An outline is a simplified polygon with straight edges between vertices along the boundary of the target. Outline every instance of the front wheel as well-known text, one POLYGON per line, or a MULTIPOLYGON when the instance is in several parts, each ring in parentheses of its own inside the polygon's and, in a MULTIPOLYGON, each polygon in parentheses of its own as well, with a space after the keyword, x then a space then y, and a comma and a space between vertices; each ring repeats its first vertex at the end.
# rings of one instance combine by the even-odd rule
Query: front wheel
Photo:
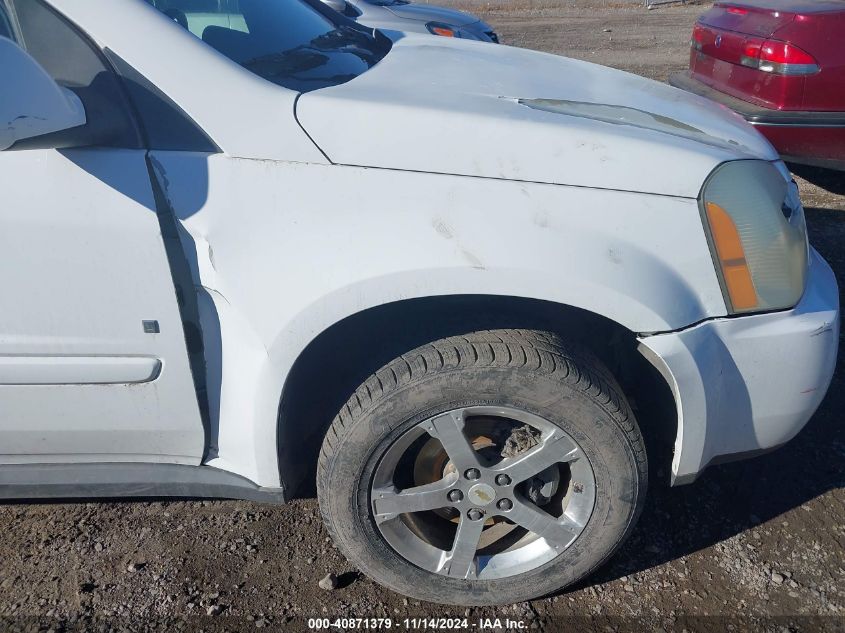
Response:
POLYGON ((358 567, 375 580, 403 594, 433 602, 473 605, 517 602, 547 594, 585 577, 613 553, 631 531, 644 500, 647 468, 643 439, 621 390, 598 360, 567 346, 556 334, 533 331, 497 330, 438 340, 397 358, 365 381, 336 417, 324 441, 318 469, 318 494, 323 518, 338 547, 358 567))

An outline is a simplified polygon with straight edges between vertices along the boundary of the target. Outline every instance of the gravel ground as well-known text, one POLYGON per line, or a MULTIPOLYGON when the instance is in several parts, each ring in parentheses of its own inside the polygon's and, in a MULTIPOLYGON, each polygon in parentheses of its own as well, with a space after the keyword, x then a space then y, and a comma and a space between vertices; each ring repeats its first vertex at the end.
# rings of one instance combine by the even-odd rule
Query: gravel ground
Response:
MULTIPOLYGON (((290 631, 306 630, 312 617, 389 617, 395 619, 430 617, 468 617, 470 626, 496 618, 487 630, 506 630, 506 619, 543 631, 714 630, 845 631, 845 431, 841 413, 845 408, 845 364, 840 361, 829 395, 805 431, 785 449, 755 460, 711 468, 697 483, 683 488, 653 487, 637 531, 606 567, 577 587, 548 598, 496 609, 458 609, 410 601, 387 591, 357 573, 329 542, 314 499, 302 499, 280 507, 230 501, 191 501, 0 505, 0 630, 248 630, 263 628, 290 631), (327 572, 338 575, 338 587, 330 592, 317 586, 327 572)), ((670 70, 685 67, 690 28, 703 6, 671 6, 648 12, 635 5, 592 1, 558 6, 557 2, 448 0, 443 3, 477 12, 494 25, 507 43, 570 55, 664 80, 670 70)), ((845 180, 826 172, 802 171, 802 186, 812 240, 833 267, 845 287, 845 180)))

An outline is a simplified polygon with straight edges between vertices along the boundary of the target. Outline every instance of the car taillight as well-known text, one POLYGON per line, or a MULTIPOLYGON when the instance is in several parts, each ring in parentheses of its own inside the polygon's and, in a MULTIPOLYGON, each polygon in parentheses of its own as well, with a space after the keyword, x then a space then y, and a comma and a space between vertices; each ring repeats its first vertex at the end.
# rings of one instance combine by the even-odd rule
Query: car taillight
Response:
POLYGON ((749 38, 744 42, 742 55, 740 61, 742 65, 757 69, 764 72, 783 75, 806 75, 818 72, 820 68, 816 60, 807 52, 789 43, 775 40, 766 40, 755 38, 749 38))
POLYGON ((753 68, 759 68, 760 54, 761 47, 765 43, 764 40, 758 39, 750 39, 743 42, 742 53, 740 59, 740 64, 753 68))
POLYGON ((702 51, 704 44, 704 39, 706 31, 703 27, 696 23, 693 30, 692 37, 690 43, 691 48, 698 51, 702 51))

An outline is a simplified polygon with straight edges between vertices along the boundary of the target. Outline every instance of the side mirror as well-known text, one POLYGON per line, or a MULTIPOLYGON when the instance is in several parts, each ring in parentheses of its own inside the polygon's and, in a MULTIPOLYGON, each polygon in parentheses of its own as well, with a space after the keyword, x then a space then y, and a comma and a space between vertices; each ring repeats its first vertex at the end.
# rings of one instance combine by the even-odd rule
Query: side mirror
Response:
POLYGON ((324 4, 336 11, 343 14, 347 11, 347 2, 344 0, 321 0, 324 4))
POLYGON ((82 102, 73 92, 58 85, 48 73, 25 51, 9 39, 0 36, 0 65, 3 85, 0 89, 0 151, 10 148, 17 142, 77 127, 86 124, 86 116, 82 102))

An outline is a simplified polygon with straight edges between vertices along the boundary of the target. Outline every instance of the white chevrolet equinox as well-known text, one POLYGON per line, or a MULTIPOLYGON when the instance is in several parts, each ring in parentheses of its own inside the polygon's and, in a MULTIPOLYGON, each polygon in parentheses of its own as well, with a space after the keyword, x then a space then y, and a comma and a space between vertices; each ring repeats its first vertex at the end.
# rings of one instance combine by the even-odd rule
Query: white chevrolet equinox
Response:
POLYGON ((0 497, 190 496, 280 501, 314 481, 326 524, 340 549, 362 570, 391 589, 422 599, 468 605, 521 601, 569 585, 601 566, 631 532, 644 501, 649 467, 670 471, 673 485, 690 482, 710 464, 753 454, 787 443, 813 415, 829 384, 837 355, 839 312, 835 275, 808 243, 798 190, 770 145, 739 117, 694 95, 617 71, 552 55, 464 40, 367 29, 311 0, 171 0, 0 0, 0 258, 0 497))

